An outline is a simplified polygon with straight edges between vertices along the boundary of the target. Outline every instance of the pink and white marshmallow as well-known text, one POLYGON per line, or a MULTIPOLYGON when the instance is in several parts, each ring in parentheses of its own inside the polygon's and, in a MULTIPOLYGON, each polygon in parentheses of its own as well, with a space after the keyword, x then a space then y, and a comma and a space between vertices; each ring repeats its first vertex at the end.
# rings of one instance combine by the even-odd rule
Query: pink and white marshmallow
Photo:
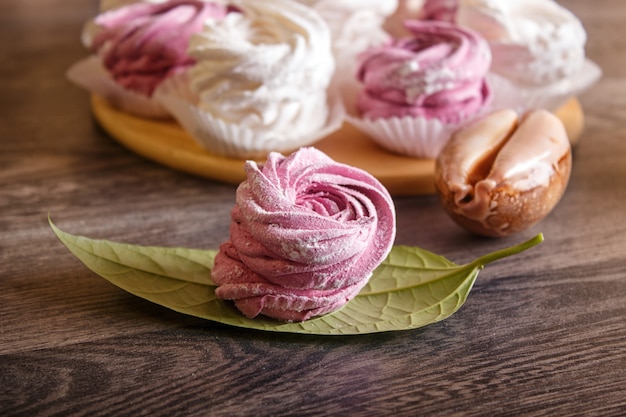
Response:
POLYGON ((237 308, 246 316, 251 318, 262 315, 285 321, 302 321, 337 310, 353 298, 368 281, 373 271, 385 258, 391 249, 395 236, 395 211, 393 201, 385 188, 374 177, 362 170, 336 162, 315 148, 302 148, 288 157, 272 152, 262 166, 250 161, 244 166, 248 177, 237 189, 235 206, 231 214, 230 240, 220 246, 211 277, 218 286, 215 293, 220 299, 233 300, 237 308))

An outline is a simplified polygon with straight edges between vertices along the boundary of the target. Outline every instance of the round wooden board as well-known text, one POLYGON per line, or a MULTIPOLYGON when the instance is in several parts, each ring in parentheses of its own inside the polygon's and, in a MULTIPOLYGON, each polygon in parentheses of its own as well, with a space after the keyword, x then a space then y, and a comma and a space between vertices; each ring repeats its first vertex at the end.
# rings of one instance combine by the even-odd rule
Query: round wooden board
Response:
MULTIPOLYGON (((169 167, 203 177, 237 185, 245 179, 243 168, 244 160, 228 158, 212 154, 201 147, 174 120, 157 120, 141 118, 119 111, 112 107, 103 99, 94 95, 91 100, 92 109, 98 123, 117 141, 137 154, 169 167)), ((394 195, 410 195, 431 194, 435 192, 433 181, 434 160, 412 158, 394 154, 381 148, 365 135, 346 123, 341 129, 318 142, 314 146, 324 152, 336 161, 364 169, 374 176, 394 195)), ((571 142, 575 143, 583 132, 584 116, 579 101, 573 99, 556 112, 566 126, 571 142)))

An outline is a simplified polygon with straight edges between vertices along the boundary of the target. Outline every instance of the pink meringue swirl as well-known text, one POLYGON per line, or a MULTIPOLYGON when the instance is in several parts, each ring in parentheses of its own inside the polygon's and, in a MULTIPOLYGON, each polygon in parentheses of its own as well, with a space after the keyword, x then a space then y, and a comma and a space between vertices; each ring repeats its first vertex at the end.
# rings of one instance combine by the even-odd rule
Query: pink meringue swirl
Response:
POLYGON ((172 0, 162 3, 136 3, 106 12, 96 17, 95 22, 100 28, 90 47, 101 56, 104 67, 109 71, 116 82, 127 89, 150 97, 157 85, 172 73, 195 62, 186 52, 191 35, 202 30, 204 22, 208 19, 222 19, 230 9, 222 5, 198 0, 172 0))
POLYGON ((459 4, 459 0, 425 0, 423 7, 423 14, 422 18, 426 20, 438 20, 450 22, 455 22, 455 19, 459 4))
POLYGON ((272 152, 262 167, 250 161, 245 164, 247 179, 237 188, 236 203, 231 215, 230 240, 220 246, 211 276, 217 285, 216 294, 221 299, 234 300, 236 307, 246 316, 252 318, 260 314, 286 321, 301 321, 337 310, 354 297, 367 282, 373 271, 386 257, 392 246, 395 235, 395 211, 393 201, 385 188, 373 177, 360 169, 337 163, 315 148, 303 148, 287 157, 272 152))
POLYGON ((445 123, 459 123, 475 115, 487 105, 492 94, 485 78, 491 63, 490 49, 485 39, 478 33, 447 22, 410 20, 404 23, 413 36, 394 40, 383 46, 371 48, 360 55, 357 76, 364 86, 358 98, 357 107, 362 116, 373 119, 406 116, 415 117, 436 118, 445 123))

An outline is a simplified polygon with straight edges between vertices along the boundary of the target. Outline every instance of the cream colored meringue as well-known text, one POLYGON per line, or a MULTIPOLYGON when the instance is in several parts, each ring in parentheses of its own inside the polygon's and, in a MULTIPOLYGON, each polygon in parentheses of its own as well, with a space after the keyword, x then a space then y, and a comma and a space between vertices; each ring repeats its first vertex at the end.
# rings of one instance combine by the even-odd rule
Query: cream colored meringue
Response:
POLYGON ((263 1, 239 0, 231 3, 240 13, 229 13, 224 20, 206 25, 202 32, 192 36, 188 52, 197 62, 188 72, 191 90, 199 97, 199 107, 215 118, 260 132, 270 132, 275 136, 294 138, 302 137, 323 127, 328 118, 327 89, 334 71, 334 61, 331 49, 331 37, 327 26, 319 15, 308 7, 286 0, 267 0, 263 1))
POLYGON ((540 86, 553 83, 576 74, 581 70, 585 61, 584 47, 586 42, 586 33, 579 19, 572 13, 552 0, 460 0, 456 18, 458 24, 474 29, 483 35, 490 44, 493 56, 492 71, 518 84, 525 86, 540 86))
POLYGON ((383 30, 384 21, 398 8, 398 0, 296 0, 310 7, 319 13, 328 25, 331 33, 334 53, 337 59, 345 58, 346 61, 352 58, 358 53, 373 45, 378 45, 389 39, 389 35, 383 30))

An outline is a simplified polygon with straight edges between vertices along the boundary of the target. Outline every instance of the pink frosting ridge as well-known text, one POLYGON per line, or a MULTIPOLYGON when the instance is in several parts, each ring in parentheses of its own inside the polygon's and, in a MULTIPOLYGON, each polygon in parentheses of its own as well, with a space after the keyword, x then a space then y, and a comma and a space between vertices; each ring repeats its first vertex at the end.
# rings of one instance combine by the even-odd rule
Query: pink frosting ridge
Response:
POLYGON ((115 81, 127 89, 150 97, 158 84, 175 71, 193 64, 194 60, 186 54, 190 36, 202 30, 204 22, 208 19, 221 20, 229 11, 228 7, 215 3, 211 3, 199 0, 173 0, 162 3, 135 3, 106 12, 96 17, 95 22, 100 28, 90 45, 102 58, 103 65, 111 74, 115 81))
POLYGON ((438 20, 450 22, 455 22, 455 19, 458 7, 459 0, 425 0, 422 10, 423 14, 422 18, 428 20, 438 20))
POLYGON ((490 102, 492 94, 485 78, 491 63, 491 55, 489 46, 484 38, 476 32, 447 22, 410 20, 404 23, 413 36, 393 40, 386 45, 369 49, 360 55, 357 76, 363 87, 357 102, 357 108, 362 116, 372 119, 409 116, 414 117, 436 118, 445 123, 459 123, 475 115, 490 102))
POLYGON ((393 201, 385 188, 371 175, 359 169, 336 162, 315 148, 302 148, 288 157, 272 152, 262 167, 250 161, 245 164, 247 179, 237 188, 236 203, 231 215, 230 240, 220 246, 211 276, 217 285, 216 294, 221 299, 234 300, 236 307, 246 316, 252 318, 260 314, 286 321, 301 321, 337 310, 354 297, 367 282, 373 271, 389 253, 395 237, 395 211, 393 201))

